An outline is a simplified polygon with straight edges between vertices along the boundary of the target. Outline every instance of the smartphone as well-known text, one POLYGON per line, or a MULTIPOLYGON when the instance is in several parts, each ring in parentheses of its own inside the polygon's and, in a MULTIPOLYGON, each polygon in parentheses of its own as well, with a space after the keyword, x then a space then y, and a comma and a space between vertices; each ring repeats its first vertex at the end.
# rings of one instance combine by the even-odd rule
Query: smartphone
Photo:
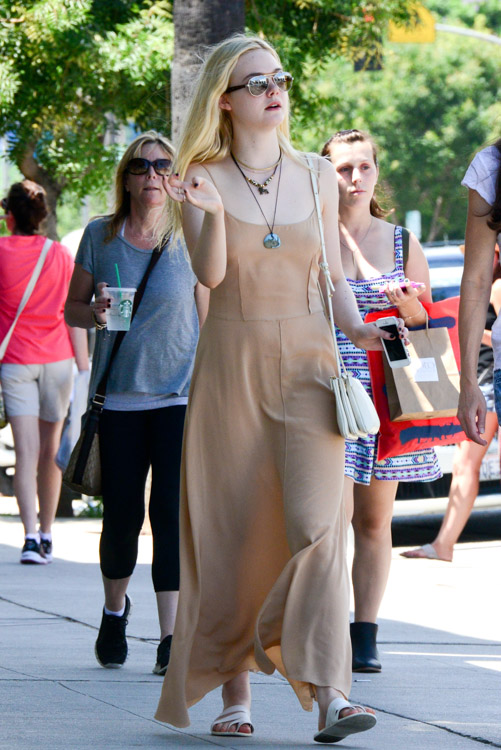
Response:
POLYGON ((386 339, 381 339, 382 344, 389 364, 391 368, 399 368, 404 367, 410 364, 410 358, 406 347, 400 337, 397 320, 394 316, 390 316, 379 319, 375 321, 376 325, 382 329, 394 335, 395 338, 390 340, 386 339))
MULTIPOLYGON (((399 283, 399 287, 405 292, 408 286, 414 288, 420 288, 424 285, 420 282, 416 282, 407 280, 406 281, 399 283)), ((382 294, 384 294, 386 286, 375 286, 371 288, 382 294)))
POLYGON ((402 290, 406 290, 407 286, 409 286, 413 288, 419 288, 424 285, 420 282, 416 282, 407 280, 403 280, 405 281, 399 284, 399 285, 402 290))

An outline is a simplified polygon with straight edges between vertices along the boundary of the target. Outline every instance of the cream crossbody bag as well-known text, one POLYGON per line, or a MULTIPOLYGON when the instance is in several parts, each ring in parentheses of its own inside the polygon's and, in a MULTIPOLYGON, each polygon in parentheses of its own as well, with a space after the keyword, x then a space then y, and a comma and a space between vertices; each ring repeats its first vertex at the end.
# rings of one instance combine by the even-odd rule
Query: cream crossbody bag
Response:
POLYGON ((347 370, 340 354, 336 338, 332 302, 332 295, 334 288, 331 278, 326 254, 323 223, 319 199, 317 175, 310 156, 306 156, 309 165, 317 215, 322 249, 322 260, 320 267, 324 275, 327 293, 327 306, 324 299, 324 305, 332 336, 337 367, 338 375, 330 378, 331 388, 335 396, 337 421, 340 432, 344 438, 353 439, 377 434, 380 426, 379 418, 373 403, 360 381, 353 377, 347 370))

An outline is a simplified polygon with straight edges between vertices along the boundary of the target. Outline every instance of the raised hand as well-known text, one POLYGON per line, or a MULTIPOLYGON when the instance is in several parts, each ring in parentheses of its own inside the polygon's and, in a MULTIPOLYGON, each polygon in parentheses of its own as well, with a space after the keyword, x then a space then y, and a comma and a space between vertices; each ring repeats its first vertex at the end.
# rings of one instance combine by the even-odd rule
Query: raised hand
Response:
POLYGON ((181 181, 177 175, 172 175, 169 179, 165 181, 165 185, 168 195, 177 202, 183 203, 186 201, 198 208, 210 214, 215 214, 222 210, 223 206, 221 198, 217 189, 211 182, 200 176, 193 176, 189 181, 181 181))
POLYGON ((105 312, 110 307, 111 301, 110 297, 105 294, 105 290, 108 285, 106 282, 99 282, 97 285, 97 294, 90 306, 99 322, 104 323, 106 322, 106 317, 105 312))
POLYGON ((426 285, 420 282, 414 282, 406 278, 403 283, 392 281, 387 283, 384 289, 384 292, 391 303, 398 308, 405 306, 414 299, 418 297, 426 291, 426 285))

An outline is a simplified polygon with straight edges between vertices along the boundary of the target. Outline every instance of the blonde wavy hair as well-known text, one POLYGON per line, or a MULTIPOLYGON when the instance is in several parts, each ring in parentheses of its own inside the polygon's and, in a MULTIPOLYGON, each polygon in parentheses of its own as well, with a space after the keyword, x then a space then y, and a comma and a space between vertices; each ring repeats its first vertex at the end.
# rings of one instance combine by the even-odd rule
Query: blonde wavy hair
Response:
MULTIPOLYGON (((228 87, 231 75, 240 57, 247 52, 255 50, 265 50, 274 56, 280 66, 281 62, 275 49, 266 41, 258 37, 235 34, 208 50, 208 55, 201 69, 181 135, 175 170, 183 180, 190 164, 217 161, 227 156, 230 151, 233 137, 232 123, 229 113, 219 107, 219 99, 228 87)), ((288 113, 277 129, 279 145, 283 153, 289 156, 304 167, 306 166, 299 154, 292 146, 289 139, 289 122, 288 113)), ((181 233, 181 203, 176 203, 173 208, 173 227, 176 234, 181 233)))
MULTIPOLYGON (((125 179, 127 164, 131 159, 141 157, 142 147, 149 144, 158 145, 172 160, 174 156, 174 148, 171 142, 164 136, 156 131, 151 130, 145 132, 134 139, 124 153, 118 165, 115 178, 115 205, 114 212, 110 217, 106 235, 105 242, 111 241, 118 233, 124 221, 130 213, 130 195, 125 186, 125 179)), ((170 208, 171 200, 167 198, 167 210, 160 213, 159 221, 154 231, 155 243, 157 247, 163 245, 172 231, 172 216, 170 208)))

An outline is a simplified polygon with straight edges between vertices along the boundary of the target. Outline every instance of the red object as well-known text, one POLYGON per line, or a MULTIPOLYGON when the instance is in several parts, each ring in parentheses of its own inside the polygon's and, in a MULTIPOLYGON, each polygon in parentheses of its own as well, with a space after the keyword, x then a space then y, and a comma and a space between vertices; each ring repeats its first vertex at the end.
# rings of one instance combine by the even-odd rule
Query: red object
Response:
MULTIPOLYGON (((68 249, 55 241, 48 253, 43 267, 32 294, 19 319, 2 363, 25 364, 44 364, 72 358, 74 354, 67 327, 64 320, 64 306, 73 269, 74 263, 68 249)), ((39 235, 12 235, 0 238, 0 342, 4 338, 13 320, 46 238, 39 235)))
MULTIPOLYGON (((400 422, 390 421, 383 365, 383 352, 369 350, 368 357, 374 403, 381 422, 378 444, 378 460, 409 453, 416 450, 430 448, 436 445, 454 444, 467 439, 457 418, 450 417, 424 420, 412 420, 400 422)), ((447 327, 454 353, 459 369, 460 361, 458 331, 457 320, 458 322, 459 297, 453 297, 437 302, 423 305, 429 314, 429 328, 447 327)), ((372 322, 379 318, 391 315, 399 316, 398 310, 393 308, 367 314, 364 322, 372 322)), ((423 329, 424 325, 418 328, 423 329)))

